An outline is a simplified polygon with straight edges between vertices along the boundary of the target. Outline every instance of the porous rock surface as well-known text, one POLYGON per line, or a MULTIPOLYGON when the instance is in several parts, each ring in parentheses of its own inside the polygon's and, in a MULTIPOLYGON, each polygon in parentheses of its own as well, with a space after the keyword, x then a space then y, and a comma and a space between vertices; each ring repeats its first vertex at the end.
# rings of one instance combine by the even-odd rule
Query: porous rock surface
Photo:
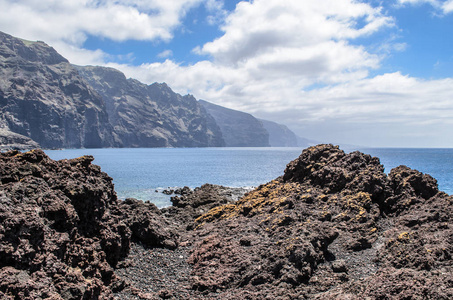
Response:
POLYGON ((452 212, 453 198, 437 190, 437 181, 430 176, 403 166, 396 168, 387 176, 378 159, 359 152, 345 153, 333 145, 320 145, 304 150, 300 157, 288 165, 283 176, 256 189, 236 203, 218 207, 197 219, 195 234, 197 241, 188 260, 193 266, 192 287, 207 297, 214 294, 219 299, 307 299, 453 299, 453 272, 452 268, 453 238, 452 212))
POLYGON ((0 299, 19 295, 19 299, 55 298, 72 299, 114 298, 119 299, 453 299, 453 256, 452 197, 438 190, 436 179, 404 166, 393 169, 388 176, 378 159, 359 152, 346 153, 331 145, 319 145, 304 150, 299 158, 288 164, 284 175, 248 193, 238 201, 233 201, 229 189, 208 184, 194 190, 186 190, 173 199, 173 206, 159 211, 154 205, 133 199, 117 201, 110 178, 91 163, 92 157, 53 162, 40 151, 26 153, 10 152, 1 155, 0 222, 0 299))
POLYGON ((124 282, 118 279, 114 272, 114 267, 129 254, 131 242, 136 241, 148 246, 159 247, 176 247, 176 241, 171 232, 164 228, 165 223, 156 207, 152 204, 138 203, 132 199, 122 202, 117 199, 111 178, 100 170, 98 166, 91 164, 93 157, 87 156, 69 160, 55 161, 49 159, 40 149, 24 153, 13 151, 0 154, 0 299, 111 299, 114 292, 124 288, 124 282))

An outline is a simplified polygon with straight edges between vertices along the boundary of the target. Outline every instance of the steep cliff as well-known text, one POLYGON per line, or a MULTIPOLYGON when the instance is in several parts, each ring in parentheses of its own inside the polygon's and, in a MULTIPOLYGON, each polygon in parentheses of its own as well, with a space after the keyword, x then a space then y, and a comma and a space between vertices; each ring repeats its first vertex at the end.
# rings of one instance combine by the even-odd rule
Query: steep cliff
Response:
POLYGON ((297 147, 298 145, 297 137, 287 126, 270 121, 259 119, 263 126, 269 134, 269 143, 271 147, 297 147))
POLYGON ((104 102, 100 96, 82 79, 75 68, 52 48, 42 42, 32 42, 21 40, 0 32, 0 128, 29 138, 46 148, 63 147, 69 148, 92 147, 107 147, 113 145, 113 140, 104 102))
POLYGON ((125 78, 124 74, 114 69, 99 67, 77 67, 72 65, 52 48, 42 42, 32 42, 19 39, 0 32, 0 123, 2 148, 28 148, 32 145, 46 148, 117 147, 204 147, 225 145, 220 130, 212 116, 190 95, 182 96, 173 92, 166 84, 145 85, 136 80, 125 78))
POLYGON ((182 96, 174 92, 164 83, 147 85, 133 79, 127 79, 123 73, 112 68, 88 66, 84 67, 72 65, 51 47, 42 42, 25 41, 0 32, 0 149, 28 149, 39 145, 46 148, 161 147, 217 147, 226 146, 237 147, 298 146, 294 134, 285 126, 267 121, 261 121, 249 114, 215 105, 205 101, 198 101, 191 95, 182 96))
POLYGON ((226 146, 231 147, 265 147, 269 146, 269 134, 263 126, 261 122, 250 114, 230 109, 207 102, 203 100, 198 100, 214 118, 221 130, 226 146))
POLYGON ((77 67, 80 73, 91 85, 94 89, 100 93, 105 101, 110 123, 113 128, 115 146, 124 147, 197 147, 224 146, 221 132, 214 120, 192 95, 182 96, 174 92, 164 83, 155 83, 149 86, 133 79, 126 79, 125 75, 116 69, 111 68, 87 66, 85 67, 77 67))

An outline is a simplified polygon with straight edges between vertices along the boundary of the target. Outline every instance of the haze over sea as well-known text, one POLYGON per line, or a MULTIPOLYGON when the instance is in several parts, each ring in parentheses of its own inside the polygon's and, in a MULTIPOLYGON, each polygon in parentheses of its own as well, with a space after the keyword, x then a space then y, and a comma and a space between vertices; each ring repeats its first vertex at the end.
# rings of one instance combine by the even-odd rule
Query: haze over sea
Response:
MULTIPOLYGON (((46 150, 47 155, 56 160, 73 158, 85 155, 93 155, 95 159, 93 163, 98 165, 113 178, 115 189, 120 199, 131 197, 155 203, 159 208, 170 205, 169 196, 162 194, 163 189, 187 186, 194 188, 205 183, 217 184, 232 187, 254 187, 267 182, 283 174, 286 165, 301 154, 303 148, 109 148, 107 149, 82 149, 46 150)), ((357 150, 378 157, 385 168, 385 172, 389 173, 391 169, 400 165, 404 165, 429 174, 438 180, 439 189, 449 194, 453 194, 453 149, 447 149, 383 148, 368 148, 357 150)), ((354 150, 345 148, 346 153, 354 150)))

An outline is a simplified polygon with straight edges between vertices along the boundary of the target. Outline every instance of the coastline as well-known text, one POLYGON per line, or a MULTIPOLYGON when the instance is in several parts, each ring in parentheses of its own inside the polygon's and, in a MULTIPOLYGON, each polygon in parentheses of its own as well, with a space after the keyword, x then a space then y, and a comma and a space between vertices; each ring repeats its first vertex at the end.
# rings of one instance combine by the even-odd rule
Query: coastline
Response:
POLYGON ((331 145, 319 145, 304 150, 299 157, 288 164, 283 175, 247 193, 240 200, 233 200, 230 188, 207 184, 193 190, 184 189, 174 199, 171 207, 159 209, 153 204, 133 199, 118 200, 113 187, 112 178, 92 164, 93 157, 87 156, 69 160, 53 161, 40 150, 22 153, 16 151, 1 154, 0 251, 0 296, 6 299, 17 297, 25 299, 53 297, 67 299, 91 298, 108 299, 267 299, 296 299, 381 298, 391 294, 396 299, 424 297, 442 299, 453 298, 452 276, 453 236, 452 197, 438 190, 436 179, 402 165, 387 174, 377 158, 358 152, 346 153, 331 145))

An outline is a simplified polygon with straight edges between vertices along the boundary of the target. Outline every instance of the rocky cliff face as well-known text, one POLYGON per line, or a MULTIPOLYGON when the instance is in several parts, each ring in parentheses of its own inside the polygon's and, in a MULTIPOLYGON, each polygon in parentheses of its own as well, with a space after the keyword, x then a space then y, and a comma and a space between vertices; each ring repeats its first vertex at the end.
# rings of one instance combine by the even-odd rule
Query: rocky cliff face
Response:
POLYGON ((64 147, 69 148, 92 147, 104 147, 113 145, 112 130, 108 120, 104 102, 100 96, 82 79, 75 68, 52 48, 41 42, 30 42, 21 40, 0 32, 0 108, 1 112, 0 123, 2 130, 12 132, 29 138, 46 148, 64 147))
POLYGON ((270 121, 259 119, 265 129, 269 134, 269 143, 271 147, 297 147, 298 145, 297 137, 287 126, 270 121))
POLYGON ((242 112, 230 109, 210 103, 203 100, 199 101, 214 118, 221 130, 225 143, 227 147, 266 147, 270 146, 269 141, 269 134, 258 119, 249 114, 242 112))
POLYGON ((0 32, 0 127, 4 141, 3 148, 29 148, 30 142, 34 142, 46 148, 137 147, 204 147, 225 145, 220 130, 215 121, 191 95, 182 96, 175 93, 165 84, 146 85, 132 79, 126 79, 123 73, 110 68, 94 67, 76 67, 72 65, 52 48, 42 42, 31 42, 18 39, 0 32))
POLYGON ((27 137, 16 133, 11 132, 10 130, 5 128, 0 128, 0 151, 5 151, 14 149, 15 150, 29 150, 39 148, 39 144, 27 137))
POLYGON ((214 147, 229 146, 234 147, 297 146, 295 135, 286 127, 269 121, 261 121, 249 114, 229 109, 203 101, 198 101, 191 95, 182 96, 173 92, 165 83, 146 85, 134 79, 128 79, 118 70, 102 67, 81 67, 72 65, 52 48, 44 43, 25 41, 0 32, 0 140, 2 149, 28 149, 37 144, 45 148, 157 147, 214 147))
POLYGON ((213 119, 197 101, 192 95, 182 96, 173 92, 165 83, 161 84, 155 83, 151 85, 145 85, 134 79, 126 79, 123 73, 111 68, 99 67, 77 67, 80 73, 102 96, 105 101, 110 123, 113 127, 115 146, 124 147, 217 147, 224 146, 221 132, 213 119))

